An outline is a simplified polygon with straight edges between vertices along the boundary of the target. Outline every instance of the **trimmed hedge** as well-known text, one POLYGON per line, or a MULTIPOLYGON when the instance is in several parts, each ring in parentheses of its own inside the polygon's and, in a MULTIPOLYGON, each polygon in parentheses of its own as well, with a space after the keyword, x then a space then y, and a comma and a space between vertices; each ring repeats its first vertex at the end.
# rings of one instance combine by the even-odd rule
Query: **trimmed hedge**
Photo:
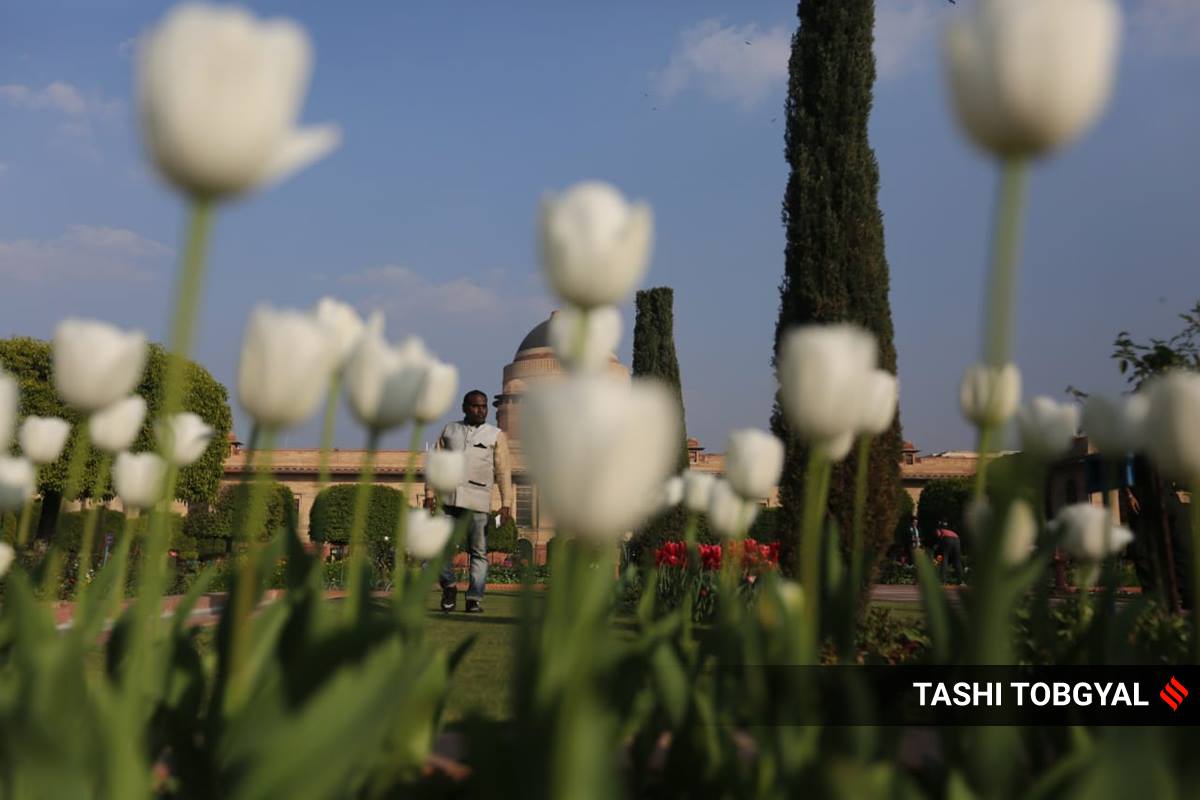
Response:
MULTIPOLYGON (((340 484, 325 488, 316 496, 310 516, 310 536, 313 541, 334 544, 348 544, 353 518, 357 484, 340 484)), ((403 496, 401 491, 385 486, 373 485, 370 492, 369 507, 364 536, 367 542, 380 540, 393 534, 403 503, 403 496)))
MULTIPOLYGON (((213 506, 207 509, 202 507, 193 509, 186 518, 184 533, 196 542, 207 540, 204 550, 216 554, 217 549, 222 553, 228 550, 228 546, 220 547, 212 540, 230 540, 240 520, 245 520, 252 487, 249 483, 239 483, 222 487, 213 506)), ((295 499, 293 492, 286 485, 271 481, 266 490, 267 504, 266 523, 260 535, 260 541, 269 539, 279 532, 297 526, 295 499)))
POLYGON ((489 552, 500 552, 511 553, 515 552, 518 538, 518 530, 514 519, 510 518, 507 523, 498 527, 495 524, 495 514, 489 514, 485 531, 487 539, 487 548, 489 552))

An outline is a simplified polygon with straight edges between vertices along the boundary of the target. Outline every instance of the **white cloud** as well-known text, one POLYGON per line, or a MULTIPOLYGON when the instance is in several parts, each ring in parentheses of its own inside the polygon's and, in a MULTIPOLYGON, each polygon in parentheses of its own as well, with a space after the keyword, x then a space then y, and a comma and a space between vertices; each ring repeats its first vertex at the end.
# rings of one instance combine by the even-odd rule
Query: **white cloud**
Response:
POLYGON ((1189 54, 1200 54, 1200 3, 1195 0, 1139 0, 1128 16, 1135 43, 1144 44, 1150 51, 1189 54))
MULTIPOLYGON (((466 277, 459 277, 443 282, 436 282, 406 266, 392 264, 368 269, 340 277, 340 282, 348 287, 354 287, 361 296, 360 305, 384 311, 390 317, 400 317, 423 325, 436 323, 440 318, 481 321, 506 317, 511 311, 524 317, 549 313, 549 301, 543 294, 521 294, 513 290, 522 288, 497 279, 494 286, 466 277)), ((496 278, 496 271, 491 271, 488 279, 496 278)))
POLYGON ((665 68, 651 75, 652 84, 656 92, 664 98, 670 98, 694 86, 717 100, 735 103, 745 108, 757 105, 773 91, 781 91, 786 78, 790 47, 791 31, 782 24, 763 32, 756 23, 724 26, 718 19, 707 19, 685 29, 681 34, 665 68))
POLYGON ((905 73, 912 64, 913 57, 923 49, 934 46, 936 14, 943 10, 939 5, 928 0, 886 0, 876 4, 875 35, 874 49, 879 79, 886 80, 897 77, 905 73))
POLYGON ((0 98, 13 108, 57 114, 63 120, 55 127, 59 134, 84 146, 84 152, 92 156, 98 155, 91 143, 94 120, 107 120, 117 116, 124 106, 121 102, 98 94, 88 95, 72 84, 61 81, 55 81, 39 90, 23 84, 0 84, 0 98))
POLYGON ((62 281, 146 281, 156 274, 157 269, 172 253, 171 249, 160 243, 129 230, 102 226, 72 225, 63 236, 52 239, 30 239, 0 240, 0 277, 28 284, 44 284, 62 281))

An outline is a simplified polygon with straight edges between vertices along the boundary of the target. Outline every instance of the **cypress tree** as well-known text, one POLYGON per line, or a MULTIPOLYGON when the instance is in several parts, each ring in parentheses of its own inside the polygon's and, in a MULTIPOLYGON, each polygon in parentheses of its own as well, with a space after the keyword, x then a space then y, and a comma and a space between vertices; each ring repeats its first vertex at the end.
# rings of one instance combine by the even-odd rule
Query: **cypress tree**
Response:
MULTIPOLYGON (((786 229, 785 272, 782 280, 773 363, 777 362, 781 340, 793 325, 853 321, 875 334, 879 347, 879 367, 895 373, 896 358, 889 298, 889 272, 885 257, 882 218, 877 201, 879 178, 877 161, 867 138, 875 70, 873 51, 874 0, 799 0, 797 12, 799 24, 792 41, 786 114, 785 152, 790 169, 781 215, 786 229)), ((896 522, 901 439, 898 415, 890 430, 876 439, 869 453, 869 488, 864 531, 865 554, 871 559, 886 545, 896 522)), ((777 397, 771 427, 788 445, 780 489, 789 532, 799 530, 807 449, 790 432, 777 397)), ((828 511, 837 522, 846 549, 852 526, 856 451, 832 470, 828 511)), ((795 548, 795 533, 787 540, 795 548)))

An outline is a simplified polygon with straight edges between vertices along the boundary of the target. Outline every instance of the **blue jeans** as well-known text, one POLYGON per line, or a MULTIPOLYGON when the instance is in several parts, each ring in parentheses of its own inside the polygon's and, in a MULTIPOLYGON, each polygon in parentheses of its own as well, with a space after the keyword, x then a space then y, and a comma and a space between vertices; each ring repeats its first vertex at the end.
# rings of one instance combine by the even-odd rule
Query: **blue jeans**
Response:
MULTIPOLYGON (((448 506, 444 509, 446 514, 458 520, 465 514, 469 516, 466 540, 469 556, 469 585, 466 596, 468 600, 481 600, 484 594, 488 565, 485 529, 488 513, 448 506)), ((451 585, 455 582, 456 578, 452 563, 447 562, 440 577, 440 582, 443 587, 451 585)))

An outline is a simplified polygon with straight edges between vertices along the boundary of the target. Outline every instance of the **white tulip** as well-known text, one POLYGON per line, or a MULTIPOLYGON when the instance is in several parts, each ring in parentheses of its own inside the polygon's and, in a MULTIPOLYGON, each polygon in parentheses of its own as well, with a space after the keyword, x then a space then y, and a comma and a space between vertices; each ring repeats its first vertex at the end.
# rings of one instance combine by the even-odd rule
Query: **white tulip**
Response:
POLYGON ((1133 534, 1128 528, 1113 524, 1108 509, 1088 503, 1077 503, 1061 509, 1052 524, 1062 537, 1062 546, 1075 558, 1095 562, 1103 560, 1106 556, 1120 552, 1133 540, 1133 534))
POLYGON ((162 499, 167 465, 161 457, 153 453, 137 453, 122 452, 117 455, 113 467, 113 485, 116 493, 126 507, 144 510, 152 508, 162 499))
POLYGON ((89 423, 89 434, 91 441, 98 449, 113 454, 129 448, 136 438, 144 421, 147 410, 146 401, 139 395, 131 395, 102 410, 92 414, 89 423))
POLYGON ((831 462, 840 462, 849 454, 854 445, 855 437, 854 432, 846 432, 835 436, 813 440, 811 447, 825 459, 831 462))
POLYGON ((8 572, 15 558, 15 551, 13 547, 6 542, 0 542, 0 578, 3 578, 8 572))
POLYGON ((660 489, 658 497, 658 507, 663 510, 673 508, 679 505, 683 501, 684 495, 684 481, 683 477, 676 475, 667 479, 660 489))
POLYGON ((744 499, 727 480, 716 480, 712 490, 708 512, 708 523, 720 535, 727 538, 735 538, 744 535, 758 514, 759 506, 755 501, 744 499))
POLYGON ((335 126, 295 127, 311 73, 311 49, 306 33, 292 21, 277 19, 260 22, 243 9, 186 3, 174 9, 143 41, 139 54, 137 89, 143 137, 152 159, 165 178, 184 192, 199 198, 219 198, 247 191, 265 182, 279 180, 324 156, 338 144, 340 134, 335 126))
POLYGON ((837 439, 848 433, 852 435, 861 423, 860 408, 865 382, 876 366, 876 342, 869 332, 850 324, 805 325, 788 332, 782 342, 778 367, 783 409, 796 432, 810 444, 837 439))
POLYGON ((617 189, 602 182, 583 182, 573 186, 560 195, 545 197, 542 202, 540 229, 542 263, 552 288, 563 299, 580 308, 593 308, 619 302, 635 288, 646 271, 653 237, 653 219, 650 207, 643 203, 628 204, 617 189))
POLYGON ((768 497, 772 489, 777 486, 784 462, 784 444, 775 436, 759 429, 743 429, 730 432, 725 455, 725 478, 737 493, 745 499, 759 499, 768 497))
POLYGON ((522 417, 522 446, 540 492, 540 500, 563 532, 610 543, 645 520, 655 509, 655 490, 666 480, 677 462, 682 431, 676 396, 662 384, 638 379, 627 385, 596 376, 578 376, 530 391, 522 417))
POLYGON ((341 369, 347 361, 364 330, 364 321, 352 306, 330 297, 323 297, 312 312, 317 321, 325 327, 333 345, 337 367, 341 369))
POLYGON ((36 471, 34 466, 27 458, 16 458, 0 455, 0 512, 21 510, 26 503, 31 500, 36 490, 36 471))
POLYGON ((1076 138, 1099 117, 1109 99, 1115 70, 1122 14, 1113 0, 981 0, 975 14, 958 18, 948 27, 944 50, 948 78, 959 121, 976 144, 1003 158, 1040 155, 1076 138))
POLYGON ((978 428, 1001 426, 1015 413, 1019 405, 1021 390, 1021 376, 1016 366, 1010 363, 999 367, 978 363, 967 367, 960 385, 960 406, 964 417, 978 428))
POLYGON ((1083 429, 1100 452, 1111 457, 1117 457, 1142 448, 1144 437, 1143 432, 1149 409, 1149 396, 1147 392, 1141 392, 1114 400, 1100 395, 1089 395, 1083 406, 1082 419, 1083 429))
POLYGON ((877 436, 885 432, 891 425, 896 413, 898 398, 898 382, 896 376, 885 370, 877 369, 864 378, 863 391, 860 403, 860 418, 856 433, 877 436))
POLYGON ((214 432, 198 415, 190 412, 174 414, 165 421, 160 420, 156 425, 156 435, 160 443, 166 447, 167 459, 175 466, 187 466, 199 459, 204 453, 214 432))
POLYGON ((19 411, 19 388, 15 379, 0 369, 0 453, 7 452, 12 439, 19 411))
MULTIPOLYGON (((1037 522, 1031 506, 1025 500, 1016 499, 1009 506, 1005 516, 1003 530, 999 532, 1001 539, 1000 553, 1004 562, 1012 567, 1025 561, 1034 550, 1037 534, 1037 522)), ((986 499, 976 498, 969 503, 965 513, 967 528, 974 537, 982 536, 992 523, 992 514, 990 505, 986 499)))
POLYGON ((402 425, 415 416, 429 372, 430 357, 419 338, 411 337, 395 349, 384 341, 381 330, 369 325, 347 362, 343 378, 347 398, 353 414, 365 426, 379 432, 402 425))
POLYGON ((1154 380, 1147 389, 1149 397, 1149 411, 1147 415, 1145 429, 1147 448, 1151 456, 1164 472, 1188 483, 1192 489, 1200 485, 1200 373, 1176 371, 1154 380))
POLYGON ((436 421, 450 408, 457 396, 458 382, 458 372, 456 367, 439 361, 431 356, 427 362, 424 382, 413 411, 414 418, 419 422, 427 424, 436 421))
POLYGON ((414 509, 409 511, 405 545, 409 554, 420 560, 429 560, 440 554, 449 540, 454 528, 454 518, 442 515, 435 517, 421 510, 414 509))
POLYGON ((140 331, 125 332, 107 323, 89 320, 67 319, 58 324, 53 337, 53 373, 55 389, 67 404, 77 410, 88 413, 105 408, 131 393, 141 380, 146 358, 146 338, 140 331))
POLYGON ((1040 461, 1051 461, 1067 453, 1077 432, 1079 421, 1079 408, 1073 403, 1060 403, 1048 397, 1038 396, 1017 413, 1017 423, 1020 434, 1023 451, 1040 461))
POLYGON ((717 479, 712 474, 689 470, 683 473, 684 489, 683 504, 688 511, 694 513, 707 513, 713 487, 717 479))
POLYGON ((314 414, 325 396, 330 376, 336 365, 336 343, 330 336, 327 328, 310 313, 259 306, 251 314, 241 348, 238 373, 238 394, 241 405, 261 427, 275 430, 299 424, 314 414))
POLYGON ((49 464, 57 460, 61 454, 70 432, 70 424, 61 418, 30 416, 23 421, 18 433, 18 441, 22 452, 32 463, 40 465, 49 464))
POLYGON ((619 310, 614 306, 603 306, 588 310, 568 307, 552 314, 549 326, 549 343, 559 361, 569 369, 576 371, 596 371, 606 369, 620 340, 622 324, 619 310))
POLYGON ((426 454, 426 480, 435 491, 445 493, 453 491, 466 481, 466 463, 463 451, 433 450, 426 454))

